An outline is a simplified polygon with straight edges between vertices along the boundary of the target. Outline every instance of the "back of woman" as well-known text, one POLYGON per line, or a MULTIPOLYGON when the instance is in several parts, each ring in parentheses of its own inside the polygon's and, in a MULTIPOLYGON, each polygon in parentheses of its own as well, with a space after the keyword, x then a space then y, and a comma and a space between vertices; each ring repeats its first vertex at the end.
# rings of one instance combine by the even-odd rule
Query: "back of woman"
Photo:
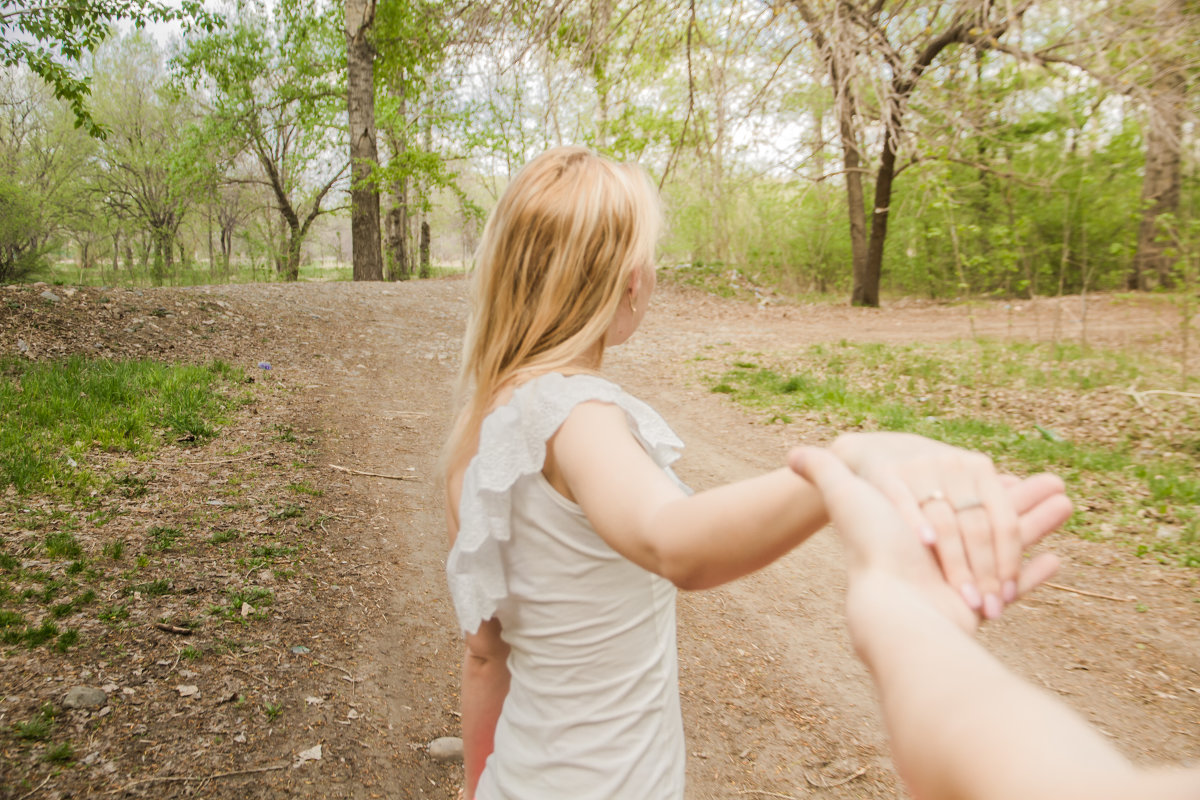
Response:
MULTIPOLYGON (((510 465, 506 476, 501 467, 485 479, 492 486, 509 485, 510 523, 496 559, 506 577, 507 594, 495 610, 511 652, 507 661, 512 680, 496 730, 493 754, 476 793, 483 798, 555 798, 680 797, 683 790, 684 747, 678 697, 675 632, 675 586, 616 553, 592 528, 580 507, 556 492, 539 469, 517 477, 510 458, 496 455, 536 449, 539 433, 512 416, 486 432, 472 469, 481 471, 494 464, 510 465)), ((564 414, 576 400, 612 395, 616 387, 596 377, 548 374, 523 385, 507 408, 526 405, 531 395, 542 394, 538 422, 555 415, 544 407, 553 404, 564 414)), ((464 518, 476 512, 470 507, 480 495, 473 492, 462 503, 464 518)), ((462 560, 459 550, 451 556, 456 573, 462 560)))

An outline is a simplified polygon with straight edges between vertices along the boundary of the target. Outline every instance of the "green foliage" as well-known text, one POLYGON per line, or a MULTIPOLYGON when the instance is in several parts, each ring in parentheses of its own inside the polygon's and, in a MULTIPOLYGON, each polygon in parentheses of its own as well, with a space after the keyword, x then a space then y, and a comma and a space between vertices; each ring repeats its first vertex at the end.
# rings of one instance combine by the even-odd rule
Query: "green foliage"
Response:
POLYGON ((38 244, 43 231, 37 223, 38 217, 36 204, 25 188, 17 185, 7 176, 0 174, 0 282, 9 282, 19 280, 43 265, 43 253, 38 244))
POLYGON ((70 742, 64 742, 47 749, 42 756, 42 760, 48 763, 61 764, 68 763, 74 760, 74 749, 70 742))
MULTIPOLYGON (((66 492, 82 492, 98 482, 83 462, 89 449, 134 453, 147 452, 168 436, 182 442, 203 441, 212 436, 222 415, 233 403, 220 393, 223 387, 240 379, 240 373, 219 362, 203 366, 162 364, 148 361, 105 361, 74 356, 60 362, 33 362, 10 360, 0 366, 0 485, 10 485, 22 493, 53 488, 66 492)), ((47 549, 59 557, 78 557, 67 534, 47 538, 47 549)))
POLYGON ((43 705, 36 716, 27 721, 14 723, 13 732, 18 739, 30 741, 45 741, 49 739, 55 723, 55 711, 54 706, 48 703, 43 705))
POLYGON ((160 3, 153 0, 91 0, 87 2, 45 3, 34 0, 18 0, 5 4, 0 17, 0 62, 6 67, 23 65, 42 78, 53 90, 54 96, 69 103, 78 125, 86 128, 92 135, 103 137, 107 131, 93 119, 87 104, 91 89, 90 80, 76 72, 72 65, 94 50, 109 36, 115 22, 126 20, 141 28, 150 23, 182 20, 190 26, 211 27, 216 21, 204 8, 200 0, 160 3))

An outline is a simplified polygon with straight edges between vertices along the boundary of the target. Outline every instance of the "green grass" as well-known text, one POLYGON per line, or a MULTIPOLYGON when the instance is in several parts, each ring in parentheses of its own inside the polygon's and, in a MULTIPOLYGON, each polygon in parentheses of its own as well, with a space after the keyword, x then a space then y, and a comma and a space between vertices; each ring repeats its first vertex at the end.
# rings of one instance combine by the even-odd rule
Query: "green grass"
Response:
POLYGON ((72 745, 68 742, 64 742, 57 745, 51 746, 43 753, 41 757, 44 762, 50 763, 61 764, 68 763, 74 759, 74 750, 72 745))
POLYGON ((244 622, 246 618, 241 617, 241 610, 244 603, 255 609, 249 618, 258 620, 265 619, 268 615, 264 607, 274 603, 274 595, 271 590, 261 587, 250 587, 242 589, 234 589, 227 592, 227 604, 213 606, 210 610, 210 614, 232 620, 244 622))
MULTIPOLYGON (((800 417, 841 430, 877 430, 915 433, 993 455, 1006 469, 1026 473, 1045 470, 1061 473, 1077 498, 1096 491, 1110 497, 1111 513, 1138 552, 1186 566, 1200 566, 1200 447, 1191 447, 1200 416, 1184 410, 1174 424, 1158 426, 1174 433, 1167 435, 1134 427, 1113 439, 1091 441, 1088 426, 1075 426, 1068 437, 1055 430, 1056 423, 1071 428, 1070 400, 1102 388, 1120 392, 1139 379, 1165 382, 1150 359, 1068 346, 1009 344, 981 340, 939 345, 826 344, 813 346, 789 363, 800 368, 785 371, 740 360, 711 380, 711 389, 761 413, 769 422, 800 417), (1026 408, 1001 410, 993 395, 1005 392, 1026 396, 1026 408), (1054 423, 1038 398, 1052 398, 1044 406, 1065 408, 1054 423), (1154 534, 1164 524, 1169 535, 1154 534)), ((1086 536, 1089 526, 1077 516, 1071 527, 1086 536)))
POLYGON ((25 722, 18 722, 13 725, 13 732, 17 739, 29 741, 45 741, 49 739, 55 723, 55 711, 53 705, 48 703, 43 705, 36 716, 25 722))
MULTIPOLYGON (((32 362, 14 359, 0 360, 0 488, 12 486, 19 495, 44 491, 75 497, 99 487, 100 479, 86 466, 88 452, 99 451, 137 454, 149 452, 163 441, 202 442, 212 437, 233 402, 222 393, 225 388, 242 380, 241 371, 218 361, 204 366, 166 364, 149 361, 108 361, 74 356, 60 361, 32 362)), ((136 492, 145 488, 145 480, 128 476, 116 482, 136 492)))

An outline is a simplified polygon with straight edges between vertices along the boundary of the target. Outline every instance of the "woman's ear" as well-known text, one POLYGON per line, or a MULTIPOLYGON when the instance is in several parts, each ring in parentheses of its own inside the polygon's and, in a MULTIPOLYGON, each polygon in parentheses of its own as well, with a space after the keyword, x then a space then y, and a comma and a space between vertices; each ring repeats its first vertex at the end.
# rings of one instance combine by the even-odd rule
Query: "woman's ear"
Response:
POLYGON ((642 284, 644 280, 643 270, 639 268, 635 268, 631 273, 628 282, 627 289, 633 297, 637 297, 642 289, 642 284))

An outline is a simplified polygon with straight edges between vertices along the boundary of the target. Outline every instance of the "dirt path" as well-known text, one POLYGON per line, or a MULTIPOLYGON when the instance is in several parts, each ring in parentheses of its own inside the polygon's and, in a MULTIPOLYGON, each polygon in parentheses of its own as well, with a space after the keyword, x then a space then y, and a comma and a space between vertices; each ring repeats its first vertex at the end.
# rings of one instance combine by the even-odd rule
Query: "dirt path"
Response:
MULTIPOLYGON (((765 792, 836 797, 896 797, 898 790, 864 671, 852 656, 840 619, 841 574, 836 542, 827 532, 761 574, 722 590, 680 597, 681 680, 689 742, 689 797, 729 798, 765 792)), ((356 477, 354 486, 372 500, 370 525, 358 534, 393 564, 391 611, 364 654, 377 653, 373 671, 409 741, 419 742, 453 729, 458 648, 443 582, 443 541, 439 492, 429 478, 449 416, 448 399, 465 307, 462 282, 427 282, 394 287, 297 287, 297 299, 321 294, 340 331, 329 334, 330 367, 326 427, 340 431, 335 449, 360 469, 390 473, 411 469, 423 481, 401 482, 356 477)), ((1120 602, 1048 589, 1032 596, 985 635, 1001 657, 1028 678, 1063 697, 1139 761, 1195 759, 1200 753, 1200 616, 1194 577, 1144 564, 1110 548, 1071 540, 1058 543, 1068 559, 1059 583, 1133 601, 1120 602)), ((693 485, 702 488, 776 466, 789 443, 806 438, 806 432, 759 424, 695 382, 687 360, 707 345, 749 350, 779 349, 819 339, 920 340, 963 337, 972 323, 963 310, 931 307, 859 312, 844 308, 755 310, 691 293, 667 290, 636 341, 613 356, 608 368, 630 391, 653 402, 688 444, 679 472, 693 485)), ((1092 339, 1120 343, 1155 336, 1165 323, 1136 305, 1097 304, 1089 322, 1092 339)), ((975 312, 975 330, 1001 336, 1051 334, 1056 309, 1039 308, 1040 320, 1013 324, 1009 309, 993 306, 975 312)), ((445 796, 412 780, 397 796, 445 796)), ((1064 313, 1058 324, 1063 332, 1072 317, 1064 313)))
MULTIPOLYGON (((327 725, 294 728, 291 742, 310 744, 318 734, 328 753, 320 767, 199 785, 158 784, 162 796, 284 797, 452 798, 462 769, 432 760, 425 746, 438 736, 457 735, 459 639, 444 581, 445 539, 435 461, 452 412, 451 390, 466 309, 464 281, 427 281, 404 284, 324 284, 210 287, 178 292, 222 303, 254 333, 225 346, 222 355, 250 365, 268 354, 298 429, 320 431, 321 461, 388 477, 321 472, 326 505, 335 518, 319 545, 326 558, 313 598, 321 626, 342 630, 339 664, 369 727, 330 717, 327 725)), ((840 619, 841 571, 836 540, 825 532, 763 572, 720 590, 680 596, 680 670, 688 748, 689 798, 793 797, 894 798, 901 795, 864 670, 853 657, 840 619)), ((1066 557, 1059 583, 1116 600, 1044 588, 983 634, 1004 662, 1079 710, 1138 761, 1200 759, 1200 606, 1196 572, 1162 568, 1110 546, 1061 537, 1052 546, 1066 557)), ((695 355, 785 351, 819 340, 930 341, 970 335, 1075 338, 1083 329, 1081 304, 986 305, 973 309, 906 302, 878 312, 836 307, 755 307, 667 287, 660 293, 642 331, 605 365, 614 378, 658 409, 688 444, 678 472, 692 487, 707 487, 776 467, 791 443, 825 440, 831 431, 763 424, 699 383, 695 355)), ((1171 324, 1150 305, 1101 299, 1089 304, 1086 329, 1092 343, 1160 342, 1171 324)), ((332 669, 322 672, 329 707, 344 691, 332 669)), ((278 741, 269 757, 290 758, 278 741)))

